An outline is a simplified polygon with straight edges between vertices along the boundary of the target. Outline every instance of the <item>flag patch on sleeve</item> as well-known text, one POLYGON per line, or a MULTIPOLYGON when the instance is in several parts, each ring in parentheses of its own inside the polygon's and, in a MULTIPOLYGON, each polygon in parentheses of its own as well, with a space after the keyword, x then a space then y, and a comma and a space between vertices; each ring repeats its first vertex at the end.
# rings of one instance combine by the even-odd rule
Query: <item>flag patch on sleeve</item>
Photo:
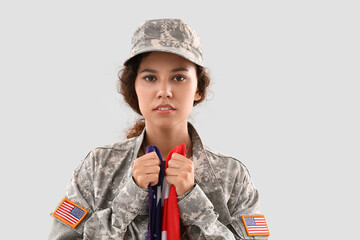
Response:
POLYGON ((242 216, 241 216, 248 236, 268 236, 270 235, 269 231, 264 215, 244 215, 242 216))
POLYGON ((56 218, 62 221, 68 225, 74 228, 83 220, 88 212, 87 210, 76 204, 65 198, 64 198, 56 210, 52 215, 56 218))

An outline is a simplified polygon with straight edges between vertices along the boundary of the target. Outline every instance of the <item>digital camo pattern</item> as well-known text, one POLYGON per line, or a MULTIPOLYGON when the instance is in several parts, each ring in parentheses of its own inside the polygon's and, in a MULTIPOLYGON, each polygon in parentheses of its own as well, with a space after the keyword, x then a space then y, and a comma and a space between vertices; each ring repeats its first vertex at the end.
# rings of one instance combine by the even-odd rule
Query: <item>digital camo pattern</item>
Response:
POLYGON ((132 48, 130 57, 125 63, 132 57, 141 53, 153 51, 163 51, 177 54, 201 66, 202 66, 203 57, 202 56, 200 39, 195 31, 183 21, 179 19, 156 19, 146 21, 140 25, 140 26, 135 32, 132 39, 132 48))
MULTIPOLYGON (((144 136, 144 132, 139 137, 128 139, 114 145, 95 149, 91 152, 74 172, 68 187, 66 197, 70 200, 89 210, 87 217, 79 225, 75 230, 59 221, 55 218, 49 239, 146 239, 148 227, 148 195, 147 190, 138 187, 132 178, 132 165, 138 154, 144 136)), ((241 219, 241 215, 250 214, 258 214, 258 193, 251 182, 249 174, 245 166, 236 159, 218 154, 204 147, 195 129, 189 123, 189 130, 193 145, 193 157, 195 172, 195 187, 178 200, 181 224, 182 239, 267 239, 267 237, 248 237, 241 219)))

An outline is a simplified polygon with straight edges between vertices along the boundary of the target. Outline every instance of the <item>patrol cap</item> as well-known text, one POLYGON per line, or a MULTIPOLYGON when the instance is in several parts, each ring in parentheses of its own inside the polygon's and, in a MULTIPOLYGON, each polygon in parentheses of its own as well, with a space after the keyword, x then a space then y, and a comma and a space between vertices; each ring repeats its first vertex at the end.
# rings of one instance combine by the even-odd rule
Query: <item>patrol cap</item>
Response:
POLYGON ((124 63, 126 66, 130 59, 139 54, 147 52, 157 51, 173 53, 181 56, 201 66, 203 61, 200 39, 195 31, 181 19, 154 19, 143 22, 134 33, 132 40, 132 49, 129 58, 124 63))

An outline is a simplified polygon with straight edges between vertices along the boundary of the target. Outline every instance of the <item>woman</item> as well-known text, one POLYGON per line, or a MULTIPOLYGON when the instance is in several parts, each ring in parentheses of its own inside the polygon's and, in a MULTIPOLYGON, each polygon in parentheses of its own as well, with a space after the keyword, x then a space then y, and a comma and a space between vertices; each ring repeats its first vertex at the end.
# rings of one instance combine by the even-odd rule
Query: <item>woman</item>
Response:
POLYGON ((185 144, 187 150, 185 155, 171 154, 166 171, 166 183, 175 186, 181 223, 181 239, 267 239, 268 231, 266 225, 260 229, 252 230, 261 216, 251 216, 258 213, 258 193, 251 182, 249 174, 244 165, 236 159, 218 154, 204 147, 195 128, 187 121, 193 106, 204 100, 210 80, 202 64, 202 56, 199 39, 194 30, 180 19, 158 19, 146 21, 138 28, 133 37, 131 57, 124 63, 124 68, 119 75, 120 91, 133 110, 144 117, 128 134, 128 139, 110 146, 98 148, 92 151, 75 171, 69 184, 66 196, 54 213, 55 220, 49 239, 146 239, 149 221, 148 185, 154 186, 159 182, 160 160, 155 152, 145 154, 145 147, 149 145, 157 146, 164 158, 176 145, 185 144))

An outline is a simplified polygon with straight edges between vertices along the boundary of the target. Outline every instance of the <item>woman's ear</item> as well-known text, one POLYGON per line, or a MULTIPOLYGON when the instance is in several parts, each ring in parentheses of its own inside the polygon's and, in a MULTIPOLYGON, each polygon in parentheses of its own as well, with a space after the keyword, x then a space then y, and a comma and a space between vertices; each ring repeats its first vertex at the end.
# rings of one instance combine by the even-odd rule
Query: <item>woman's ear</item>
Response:
POLYGON ((202 97, 200 93, 198 91, 195 93, 194 100, 195 101, 199 101, 201 98, 202 97))

